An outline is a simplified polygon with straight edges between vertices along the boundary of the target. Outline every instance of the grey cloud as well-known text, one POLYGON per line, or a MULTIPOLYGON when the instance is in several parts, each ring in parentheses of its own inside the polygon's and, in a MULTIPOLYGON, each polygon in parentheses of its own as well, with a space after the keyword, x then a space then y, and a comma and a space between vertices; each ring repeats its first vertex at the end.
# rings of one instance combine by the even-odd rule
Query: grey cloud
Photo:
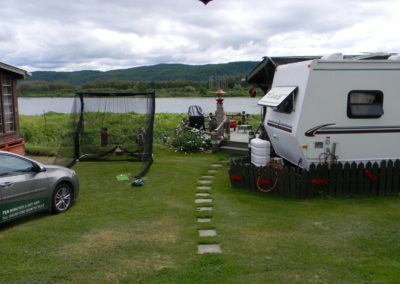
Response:
MULTIPOLYGON (((97 0, 71 0, 67 1, 41 0, 19 2, 15 0, 3 0, 3 8, 0 12, 0 22, 4 28, 0 31, 0 51, 3 56, 2 61, 19 66, 28 66, 30 70, 67 70, 79 68, 90 68, 106 70, 118 68, 126 68, 142 65, 173 62, 190 63, 212 63, 233 60, 257 60, 272 50, 279 50, 279 45, 285 44, 284 51, 290 50, 290 46, 278 40, 285 37, 298 45, 292 51, 323 53, 327 50, 357 47, 358 41, 338 36, 336 42, 326 40, 340 34, 344 33, 356 25, 380 17, 390 18, 394 21, 393 10, 388 9, 389 5, 395 5, 396 1, 350 0, 303 1, 289 0, 276 1, 242 0, 214 0, 206 6, 197 0, 134 0, 115 0, 111 1, 97 0), (310 37, 320 42, 309 43, 310 37)), ((397 35, 387 36, 382 35, 380 47, 400 49, 400 44, 393 44, 396 40, 397 35), (385 38, 390 42, 384 44, 385 38)))

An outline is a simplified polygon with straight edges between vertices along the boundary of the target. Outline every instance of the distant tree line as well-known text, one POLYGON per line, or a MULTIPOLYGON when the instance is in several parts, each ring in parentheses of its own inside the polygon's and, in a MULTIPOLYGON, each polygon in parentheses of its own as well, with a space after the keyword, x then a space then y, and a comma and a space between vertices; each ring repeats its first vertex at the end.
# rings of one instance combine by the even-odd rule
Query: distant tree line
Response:
POLYGON ((56 82, 36 81, 23 81, 18 84, 17 88, 19 92, 20 95, 31 93, 42 92, 56 91, 65 90, 72 91, 76 89, 76 86, 73 85, 68 83, 62 82, 56 82))
MULTIPOLYGON (((238 92, 242 93, 246 91, 247 85, 243 80, 243 76, 235 75, 237 76, 216 76, 210 77, 208 81, 172 80, 174 81, 134 81, 112 80, 97 80, 85 83, 79 86, 64 82, 30 81, 21 81, 17 86, 19 96, 72 96, 77 90, 84 91, 123 91, 140 92, 154 90, 162 96, 204 96, 211 95, 217 89, 221 88, 229 92, 234 95, 240 95, 238 92)), ((241 95, 246 95, 245 93, 241 95)))

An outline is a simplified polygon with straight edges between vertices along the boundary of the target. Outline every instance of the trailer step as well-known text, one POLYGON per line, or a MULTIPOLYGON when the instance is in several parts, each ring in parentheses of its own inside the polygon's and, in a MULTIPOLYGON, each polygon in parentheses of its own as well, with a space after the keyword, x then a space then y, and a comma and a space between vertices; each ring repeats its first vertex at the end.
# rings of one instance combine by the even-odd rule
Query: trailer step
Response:
POLYGON ((237 147, 229 146, 220 146, 220 151, 223 152, 235 154, 246 155, 248 154, 248 148, 237 147))

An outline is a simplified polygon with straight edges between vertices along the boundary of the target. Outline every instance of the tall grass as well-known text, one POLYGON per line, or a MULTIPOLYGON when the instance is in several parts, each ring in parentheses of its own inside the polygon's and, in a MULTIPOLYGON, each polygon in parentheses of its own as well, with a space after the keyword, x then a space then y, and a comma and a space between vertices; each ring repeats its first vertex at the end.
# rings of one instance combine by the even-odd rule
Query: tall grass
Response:
MULTIPOLYGON (((39 116, 21 115, 20 118, 20 129, 21 137, 25 139, 27 152, 30 153, 39 153, 54 154, 56 153, 61 142, 61 138, 66 135, 70 135, 76 129, 72 129, 69 125, 70 114, 62 114, 53 112, 49 112, 39 116)), ((162 138, 164 135, 171 136, 173 133, 175 128, 178 128, 182 119, 187 115, 183 114, 167 114, 162 113, 158 114, 155 114, 154 129, 154 140, 156 144, 162 143, 162 138)), ((115 119, 111 120, 109 125, 114 133, 125 133, 129 131, 129 128, 135 127, 134 125, 126 123, 119 116, 121 115, 115 115, 115 119)), ((100 114, 98 115, 100 119, 96 119, 96 114, 91 114, 92 128, 94 127, 101 128, 101 123, 100 114)), ((145 127, 145 121, 142 119, 137 118, 145 127)))

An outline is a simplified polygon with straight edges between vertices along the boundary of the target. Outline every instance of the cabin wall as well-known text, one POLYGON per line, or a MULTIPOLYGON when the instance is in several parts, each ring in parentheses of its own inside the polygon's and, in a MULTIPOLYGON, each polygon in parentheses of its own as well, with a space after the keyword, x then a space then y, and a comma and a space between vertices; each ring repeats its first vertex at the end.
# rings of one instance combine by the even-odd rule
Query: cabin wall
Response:
POLYGON ((18 104, 16 92, 16 77, 13 73, 5 71, 0 71, 0 86, 1 84, 0 93, 0 145, 18 140, 20 136, 19 129, 19 125, 18 104), (7 114, 12 116, 13 123, 11 131, 7 129, 6 123, 8 119, 6 118, 7 114), (11 89, 11 102, 8 96, 11 89), (12 106, 9 106, 10 102, 12 103, 12 106), (12 113, 10 114, 10 110, 12 113))

